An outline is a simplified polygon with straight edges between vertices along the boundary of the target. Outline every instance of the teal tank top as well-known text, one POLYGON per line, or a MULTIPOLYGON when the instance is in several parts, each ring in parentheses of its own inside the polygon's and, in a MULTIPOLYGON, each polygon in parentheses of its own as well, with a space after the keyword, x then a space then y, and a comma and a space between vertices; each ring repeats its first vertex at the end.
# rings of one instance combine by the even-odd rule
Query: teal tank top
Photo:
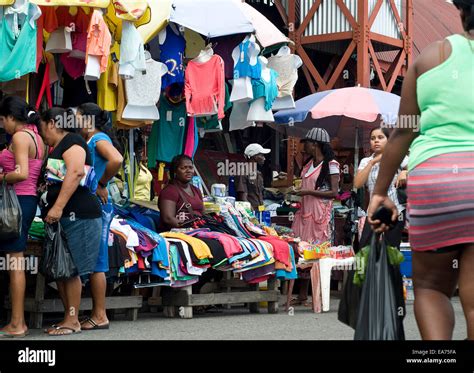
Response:
POLYGON ((26 74, 36 71, 37 35, 36 23, 32 18, 36 5, 27 2, 24 14, 21 12, 14 14, 4 14, 9 7, 0 7, 0 82, 4 82, 17 79, 26 74))
POLYGON ((421 114, 419 135, 411 144, 408 169, 411 170, 428 159, 443 154, 457 152, 474 152, 474 42, 461 35, 451 35, 448 39, 452 47, 452 53, 445 62, 418 77, 417 82, 417 99, 421 114))
POLYGON ((277 81, 278 73, 274 70, 270 68, 270 81, 266 81, 263 76, 259 79, 252 79, 253 100, 249 103, 253 102, 259 98, 264 97, 265 99, 265 111, 271 110, 273 103, 278 95, 278 90, 277 81))

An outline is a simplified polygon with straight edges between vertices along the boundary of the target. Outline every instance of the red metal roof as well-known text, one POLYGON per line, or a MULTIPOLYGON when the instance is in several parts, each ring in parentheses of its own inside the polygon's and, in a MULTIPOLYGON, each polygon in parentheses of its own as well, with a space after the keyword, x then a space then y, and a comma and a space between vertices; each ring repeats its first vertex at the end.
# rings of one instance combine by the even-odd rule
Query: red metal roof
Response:
MULTIPOLYGON (((415 59, 427 46, 436 41, 441 40, 452 34, 463 32, 462 24, 458 11, 453 4, 447 3, 446 0, 413 0, 414 13, 413 38, 413 58, 415 59)), ((379 59, 383 61, 390 62, 394 60, 397 55, 398 51, 391 51, 387 52, 376 52, 379 59)))
POLYGON ((414 0, 414 37, 413 57, 416 58, 424 48, 435 41, 443 39, 450 35, 463 32, 462 24, 459 13, 455 6, 446 2, 446 0, 414 0))

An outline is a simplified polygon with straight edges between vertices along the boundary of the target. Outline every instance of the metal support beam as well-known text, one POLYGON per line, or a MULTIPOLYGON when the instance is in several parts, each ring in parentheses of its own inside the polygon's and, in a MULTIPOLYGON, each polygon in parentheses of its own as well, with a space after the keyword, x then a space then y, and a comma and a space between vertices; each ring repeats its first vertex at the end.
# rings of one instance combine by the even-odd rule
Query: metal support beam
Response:
POLYGON ((355 39, 357 39, 357 83, 363 87, 370 87, 370 75, 369 52, 368 46, 370 35, 370 31, 368 21, 368 0, 358 0, 358 18, 359 24, 355 34, 355 39))

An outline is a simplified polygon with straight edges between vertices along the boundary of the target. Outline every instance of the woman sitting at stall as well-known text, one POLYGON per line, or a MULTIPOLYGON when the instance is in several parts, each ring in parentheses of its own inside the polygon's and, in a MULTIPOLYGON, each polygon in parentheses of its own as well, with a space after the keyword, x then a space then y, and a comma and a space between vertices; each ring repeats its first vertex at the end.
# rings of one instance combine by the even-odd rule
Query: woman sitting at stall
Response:
POLYGON ((173 158, 170 169, 170 182, 160 193, 158 204, 160 212, 160 232, 168 231, 174 228, 178 228, 193 218, 193 215, 202 215, 203 209, 203 198, 200 190, 190 183, 194 175, 194 167, 193 160, 188 156, 184 155, 180 155, 173 158))
POLYGON ((101 239, 102 221, 102 212, 98 198, 92 194, 88 187, 80 185, 82 179, 85 175, 85 165, 92 166, 92 158, 86 142, 79 134, 70 132, 75 131, 75 126, 63 125, 75 122, 69 117, 74 115, 60 108, 53 108, 43 113, 41 120, 41 133, 45 142, 54 148, 47 159, 63 160, 65 164, 67 172, 62 182, 47 185, 46 196, 42 197, 44 222, 50 224, 60 223, 65 233, 69 249, 74 263, 78 270, 78 276, 57 282, 58 290, 65 309, 64 319, 47 330, 49 335, 57 336, 73 334, 81 331, 81 326, 78 319, 82 288, 81 277, 93 273, 97 263, 101 239))
POLYGON ((86 103, 79 106, 76 116, 81 130, 81 135, 87 142, 90 151, 98 185, 96 193, 102 208, 102 230, 99 256, 94 271, 90 278, 93 305, 91 316, 85 319, 81 324, 81 330, 109 329, 109 321, 106 314, 106 278, 105 273, 109 271, 108 248, 108 239, 110 224, 113 217, 113 205, 110 200, 107 187, 109 182, 118 172, 123 162, 123 158, 119 150, 121 146, 114 134, 108 127, 110 121, 108 112, 102 110, 96 103, 86 103))
MULTIPOLYGON (((45 153, 44 143, 38 133, 39 115, 21 98, 13 96, 4 99, 0 104, 0 122, 3 122, 6 131, 12 138, 9 147, 0 153, 0 166, 3 170, 0 176, 0 183, 5 182, 13 185, 21 208, 22 218, 21 234, 19 238, 7 241, 0 241, 0 251, 7 252, 7 257, 20 263, 23 258, 23 253, 26 249, 28 232, 36 213, 38 203, 36 187, 45 153)), ((26 335, 28 330, 24 317, 24 299, 26 282, 24 268, 18 265, 17 269, 9 270, 12 311, 11 322, 0 331, 0 337, 22 337, 26 335)))

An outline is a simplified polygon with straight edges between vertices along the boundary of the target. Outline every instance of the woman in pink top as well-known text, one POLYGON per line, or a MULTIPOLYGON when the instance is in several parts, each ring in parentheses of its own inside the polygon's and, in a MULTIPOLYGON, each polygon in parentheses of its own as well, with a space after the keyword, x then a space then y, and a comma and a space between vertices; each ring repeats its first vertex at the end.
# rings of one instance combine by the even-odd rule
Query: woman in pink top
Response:
MULTIPOLYGON (((339 163, 335 160, 335 156, 330 145, 330 138, 328 133, 324 129, 318 128, 313 128, 307 134, 304 140, 304 152, 311 157, 307 164, 304 166, 301 174, 302 180, 302 185, 301 190, 297 191, 297 195, 302 196, 301 208, 295 215, 292 228, 296 236, 307 242, 318 242, 322 243, 331 239, 331 235, 330 222, 333 204, 332 202, 338 193, 339 179, 339 163)), ((299 297, 295 304, 303 303, 307 298, 309 283, 309 278, 302 277, 299 297)))
POLYGON ((9 270, 10 282, 10 290, 12 306, 12 315, 10 323, 0 331, 0 337, 24 337, 27 333, 27 328, 24 317, 25 274, 21 264, 26 247, 28 232, 36 213, 38 202, 36 188, 42 165, 45 152, 43 141, 38 133, 39 115, 21 98, 13 96, 4 99, 0 103, 0 122, 2 122, 7 133, 12 136, 11 142, 8 147, 0 153, 0 167, 4 170, 0 174, 0 182, 6 182, 13 185, 22 210, 22 223, 21 236, 17 239, 9 241, 0 241, 0 250, 7 253, 7 262, 16 261, 18 270, 9 270))

